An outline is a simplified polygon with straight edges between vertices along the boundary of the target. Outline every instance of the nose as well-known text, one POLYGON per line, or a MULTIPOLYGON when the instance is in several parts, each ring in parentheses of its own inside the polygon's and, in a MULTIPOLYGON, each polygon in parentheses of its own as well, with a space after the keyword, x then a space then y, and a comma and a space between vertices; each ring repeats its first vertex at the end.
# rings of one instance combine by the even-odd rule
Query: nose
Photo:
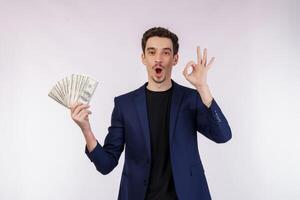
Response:
POLYGON ((162 58, 161 54, 156 54, 155 59, 156 64, 157 63, 161 63, 162 62, 162 58))

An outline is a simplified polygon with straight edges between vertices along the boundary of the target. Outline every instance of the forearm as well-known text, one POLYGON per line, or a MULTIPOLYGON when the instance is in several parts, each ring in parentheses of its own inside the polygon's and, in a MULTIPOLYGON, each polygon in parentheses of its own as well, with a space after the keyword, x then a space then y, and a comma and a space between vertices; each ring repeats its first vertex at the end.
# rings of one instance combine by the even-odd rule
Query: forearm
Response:
POLYGON ((202 86, 196 87, 197 90, 200 95, 201 98, 203 103, 209 108, 211 106, 212 100, 213 98, 209 88, 208 85, 204 85, 202 86))
POLYGON ((90 152, 96 147, 97 143, 97 141, 92 131, 90 130, 82 130, 83 134, 85 138, 86 144, 89 152, 90 152))
POLYGON ((85 152, 89 158, 91 162, 93 162, 96 168, 101 174, 105 175, 109 173, 117 166, 119 158, 124 148, 124 144, 123 131, 119 128, 121 127, 115 127, 114 125, 114 121, 113 119, 113 124, 108 128, 109 132, 105 139, 104 145, 102 146, 100 145, 91 130, 87 130, 83 132, 86 142, 85 152))
POLYGON ((210 109, 204 109, 203 111, 203 104, 204 103, 200 102, 200 99, 197 95, 197 110, 198 108, 197 117, 197 131, 201 133, 208 138, 217 143, 224 143, 231 139, 232 136, 230 127, 224 115, 215 100, 216 99, 213 99, 209 108, 210 109))

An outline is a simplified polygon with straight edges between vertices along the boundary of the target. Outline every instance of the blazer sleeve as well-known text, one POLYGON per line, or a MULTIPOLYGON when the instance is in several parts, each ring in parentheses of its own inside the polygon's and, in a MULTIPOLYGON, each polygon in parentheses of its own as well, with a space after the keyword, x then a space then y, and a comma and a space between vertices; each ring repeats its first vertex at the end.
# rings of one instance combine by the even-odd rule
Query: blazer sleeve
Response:
POLYGON ((199 93, 196 90, 196 109, 197 115, 196 119, 197 123, 197 131, 204 135, 204 136, 217 143, 224 143, 230 140, 232 137, 231 129, 225 117, 214 98, 213 99, 210 107, 208 108, 202 101, 199 93))
POLYGON ((94 164, 96 168, 101 174, 105 175, 109 173, 117 166, 120 156, 124 149, 124 126, 122 116, 120 111, 119 104, 116 97, 114 99, 114 106, 111 117, 111 124, 108 129, 108 133, 105 139, 103 147, 99 143, 97 139, 97 144, 95 148, 90 152, 88 150, 86 144, 85 148, 85 152, 90 160, 94 164))

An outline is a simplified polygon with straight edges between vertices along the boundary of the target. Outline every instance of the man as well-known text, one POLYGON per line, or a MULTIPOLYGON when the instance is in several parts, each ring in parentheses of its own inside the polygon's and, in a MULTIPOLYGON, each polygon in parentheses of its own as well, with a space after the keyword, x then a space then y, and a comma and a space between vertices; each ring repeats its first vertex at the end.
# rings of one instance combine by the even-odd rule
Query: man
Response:
POLYGON ((165 28, 157 27, 147 30, 144 34, 142 40, 142 62, 146 66, 148 74, 148 82, 139 88, 133 91, 114 98, 114 108, 112 114, 111 123, 103 146, 99 144, 90 127, 88 116, 91 112, 88 105, 76 104, 71 107, 72 119, 80 126, 86 141, 85 152, 98 171, 104 175, 109 173, 117 166, 119 158, 125 146, 125 160, 121 179, 118 200, 124 200, 201 200, 207 200, 211 198, 198 150, 197 137, 197 131, 217 143, 223 143, 231 139, 231 130, 225 117, 211 94, 207 82, 207 73, 213 64, 214 58, 207 62, 207 52, 205 48, 202 56, 199 46, 197 49, 197 62, 189 61, 183 71, 183 75, 196 89, 189 88, 179 85, 171 78, 172 67, 178 63, 178 39, 176 35, 165 28), (192 72, 188 74, 188 68, 192 68, 192 72))

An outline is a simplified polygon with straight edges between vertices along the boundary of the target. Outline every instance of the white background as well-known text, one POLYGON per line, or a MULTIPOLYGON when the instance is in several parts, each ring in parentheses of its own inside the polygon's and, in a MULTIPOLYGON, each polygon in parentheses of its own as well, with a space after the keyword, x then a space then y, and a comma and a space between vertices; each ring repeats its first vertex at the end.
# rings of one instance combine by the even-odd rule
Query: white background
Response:
POLYGON ((114 97, 136 89, 147 81, 147 72, 140 59, 141 49, 140 45, 142 33, 153 26, 163 26, 178 34, 180 46, 180 60, 173 70, 173 79, 178 83, 192 88, 181 73, 187 61, 196 59, 196 46, 208 47, 208 57, 215 56, 216 60, 209 74, 208 80, 212 93, 228 120, 232 130, 233 137, 230 142, 223 144, 216 144, 199 134, 199 148, 212 196, 216 200, 292 200, 300 198, 299 124, 300 120, 299 102, 300 98, 299 42, 300 26, 299 1, 233 1, 145 1, 91 1, 61 0, 51 1, 39 0, 17 1, 0 1, 0 169, 0 200, 44 200, 117 199, 121 171, 123 166, 124 154, 120 158, 119 165, 107 176, 99 174, 84 153, 85 142, 79 128, 71 119, 69 111, 51 99, 47 95, 52 86, 59 80, 73 73, 81 73, 89 75, 99 80, 99 85, 91 102, 91 109, 93 113, 90 118, 93 131, 102 145, 109 126, 114 97))

